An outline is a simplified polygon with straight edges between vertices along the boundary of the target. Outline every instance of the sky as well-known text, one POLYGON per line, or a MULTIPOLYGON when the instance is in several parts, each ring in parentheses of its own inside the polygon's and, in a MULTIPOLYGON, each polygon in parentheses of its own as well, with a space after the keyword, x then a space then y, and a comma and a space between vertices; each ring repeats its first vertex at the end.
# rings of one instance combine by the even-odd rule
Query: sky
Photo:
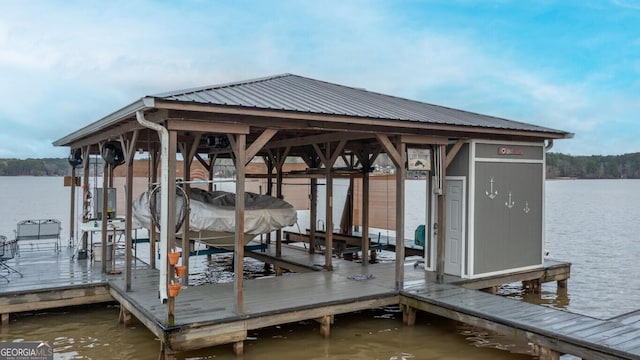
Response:
POLYGON ((553 151, 574 155, 613 155, 640 152, 640 0, 526 1, 515 0, 475 1, 468 0, 418 1, 301 0, 155 1, 135 0, 83 1, 0 0, 0 158, 67 157, 69 148, 54 147, 51 143, 145 96, 168 91, 289 73, 392 95, 548 127, 574 133, 573 139, 555 141, 553 151))

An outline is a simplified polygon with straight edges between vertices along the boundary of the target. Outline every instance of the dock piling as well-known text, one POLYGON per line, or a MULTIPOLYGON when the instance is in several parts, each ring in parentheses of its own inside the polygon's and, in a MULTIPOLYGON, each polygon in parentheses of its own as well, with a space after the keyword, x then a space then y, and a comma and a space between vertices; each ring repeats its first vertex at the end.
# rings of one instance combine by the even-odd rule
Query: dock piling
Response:
POLYGON ((532 354, 537 357, 541 360, 559 360, 560 358, 560 353, 557 352, 551 349, 541 346, 542 345, 533 344, 532 347, 532 354))
POLYGON ((413 326, 415 325, 416 317, 416 309, 408 305, 404 304, 401 305, 401 306, 403 318, 403 324, 406 326, 413 326))
POLYGON ((243 356, 244 350, 244 343, 243 341, 240 341, 233 343, 233 350, 236 356, 243 356))

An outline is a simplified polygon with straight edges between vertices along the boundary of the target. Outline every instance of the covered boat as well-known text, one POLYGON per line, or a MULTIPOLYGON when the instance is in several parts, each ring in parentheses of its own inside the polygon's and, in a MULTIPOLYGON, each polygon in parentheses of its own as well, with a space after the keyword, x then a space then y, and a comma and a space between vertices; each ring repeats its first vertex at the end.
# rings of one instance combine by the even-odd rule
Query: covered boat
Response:
MULTIPOLYGON (((189 219, 190 239, 203 242, 211 246, 222 247, 234 247, 235 219, 235 204, 236 194, 223 191, 210 191, 192 187, 188 201, 190 212, 189 219)), ((295 224, 297 220, 297 214, 295 208, 286 201, 271 196, 245 192, 245 219, 244 224, 245 244, 252 240, 255 236, 272 232, 295 224)), ((160 210, 159 205, 160 191, 146 191, 133 202, 133 218, 144 228, 151 229, 152 214, 150 209, 155 209, 154 218, 159 219, 160 210)), ((176 204, 178 221, 176 226, 180 228, 184 218, 185 200, 182 191, 177 191, 176 204)), ((182 230, 178 229, 177 234, 181 236, 182 230)))

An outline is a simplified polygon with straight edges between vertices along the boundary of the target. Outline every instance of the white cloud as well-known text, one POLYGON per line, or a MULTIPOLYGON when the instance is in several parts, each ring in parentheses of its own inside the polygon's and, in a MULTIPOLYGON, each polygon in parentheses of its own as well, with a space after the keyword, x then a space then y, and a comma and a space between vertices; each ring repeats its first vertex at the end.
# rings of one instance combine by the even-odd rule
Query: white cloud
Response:
MULTIPOLYGON (((377 2, 303 2, 290 6, 271 3, 263 9, 246 12, 238 5, 216 6, 216 11, 181 9, 184 4, 166 4, 145 8, 143 3, 101 3, 92 7, 81 2, 68 5, 41 3, 39 11, 23 8, 22 3, 0 10, 0 74, 5 84, 0 87, 0 119, 21 131, 28 126, 55 139, 23 133, 3 139, 8 142, 21 137, 16 145, 40 141, 43 146, 29 145, 29 155, 41 150, 47 155, 52 141, 145 95, 177 89, 289 72, 376 91, 557 128, 576 133, 576 139, 561 142, 556 148, 578 149, 573 153, 595 153, 605 148, 608 153, 619 147, 616 141, 589 135, 602 133, 606 127, 634 125, 624 116, 638 108, 631 94, 617 93, 608 96, 598 85, 614 76, 605 69, 579 80, 558 78, 554 69, 534 68, 517 50, 477 39, 473 34, 447 31, 431 26, 426 18, 422 27, 409 27, 377 2)), ((0 158, 10 153, 20 156, 18 150, 0 148, 0 158)))

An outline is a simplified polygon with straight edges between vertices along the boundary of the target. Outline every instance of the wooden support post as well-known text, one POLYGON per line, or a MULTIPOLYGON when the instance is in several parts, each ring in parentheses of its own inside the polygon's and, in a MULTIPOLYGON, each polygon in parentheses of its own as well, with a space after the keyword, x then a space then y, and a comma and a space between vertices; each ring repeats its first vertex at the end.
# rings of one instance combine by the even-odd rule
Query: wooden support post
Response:
POLYGON ((107 256, 107 241, 108 237, 107 230, 107 215, 108 193, 109 166, 106 161, 103 161, 103 176, 102 193, 101 226, 101 270, 103 274, 107 274, 107 264, 106 260, 107 256))
POLYGON ((396 289, 401 290, 404 285, 404 255, 405 251, 404 238, 404 227, 405 223, 404 218, 405 189, 406 161, 406 144, 399 142, 396 146, 400 159, 399 163, 396 166, 396 289))
POLYGON ((236 178, 235 236, 234 259, 234 287, 236 310, 236 314, 243 314, 243 308, 244 299, 243 286, 244 230, 245 204, 245 183, 246 153, 246 134, 239 134, 234 136, 228 135, 235 138, 232 144, 235 156, 236 178))
POLYGON ((331 315, 327 315, 322 317, 315 319, 320 325, 320 333, 323 337, 324 338, 329 338, 330 336, 330 330, 331 324, 333 321, 333 316, 331 315))
MULTIPOLYGON (((284 159, 278 159, 277 173, 276 180, 276 197, 279 199, 283 199, 283 171, 284 159)), ((282 255, 282 233, 279 229, 276 233, 276 257, 280 258, 282 255)))
MULTIPOLYGON (((133 232, 132 211, 131 212, 133 201, 133 172, 134 158, 139 131, 136 130, 129 136, 122 135, 120 139, 125 153, 125 162, 127 166, 126 170, 125 203, 126 210, 125 219, 125 278, 126 292, 131 291, 132 273, 132 257, 131 250, 133 246, 133 241, 132 236, 133 232)), ((114 233, 114 242, 113 246, 114 252, 113 259, 115 259, 115 254, 116 246, 114 233)), ((113 266, 115 269, 115 260, 113 266)))
MULTIPOLYGON (((192 164, 198 148, 202 134, 197 134, 192 140, 190 144, 183 143, 180 147, 183 158, 183 178, 185 182, 183 186, 186 198, 190 198, 191 188, 189 182, 191 178, 190 173, 192 164)), ((189 285, 189 263, 190 241, 190 210, 187 206, 185 210, 182 238, 182 266, 186 266, 185 275, 181 280, 183 285, 189 285)))
MULTIPOLYGON (((165 249, 161 249, 167 254, 175 247, 176 217, 176 205, 175 201, 176 187, 176 177, 175 173, 176 165, 177 143, 177 131, 169 131, 168 156, 168 169, 163 169, 163 171, 168 171, 167 188, 160 191, 166 191, 169 196, 169 202, 167 212, 167 222, 168 240, 165 249)), ((169 295, 167 303, 167 325, 172 327, 175 323, 175 298, 169 295)), ((166 256, 167 276, 166 283, 169 285, 174 278, 174 267, 169 264, 168 256, 166 256)))
POLYGON ((0 315, 1 320, 0 318, 1 325, 5 327, 9 325, 10 318, 10 314, 8 313, 3 313, 1 314, 0 315))
POLYGON ((541 284, 540 279, 532 279, 534 280, 530 280, 522 281, 522 285, 525 290, 525 292, 530 293, 539 294, 541 291, 541 284))
MULTIPOLYGON (((82 210, 83 208, 82 220, 83 222, 89 219, 90 200, 89 193, 90 195, 89 182, 89 176, 90 154, 90 146, 85 146, 87 147, 83 147, 83 183, 83 203, 82 210)), ((82 249, 88 252, 88 233, 83 231, 82 238, 82 249)))
POLYGON ((559 288, 566 289, 568 285, 568 279, 564 279, 562 280, 557 280, 557 287, 559 288))
POLYGON ((445 249, 446 229, 446 218, 445 214, 446 208, 445 202, 446 184, 446 168, 445 164, 446 154, 446 145, 439 145, 438 148, 437 174, 439 178, 437 180, 440 187, 437 202, 437 236, 436 269, 436 276, 438 284, 444 282, 445 249))
POLYGON ((244 352, 244 343, 243 341, 239 341, 234 343, 233 344, 233 350, 235 355, 238 356, 243 356, 244 352))
MULTIPOLYGON (((370 259, 369 254, 369 206, 370 194, 369 196, 370 181, 368 169, 363 172, 362 183, 362 207, 361 211, 362 217, 361 221, 362 227, 362 266, 368 266, 370 259)), ((368 163, 366 166, 369 167, 368 163)), ((368 157, 368 153, 366 156, 368 157)), ((363 163, 363 167, 365 166, 363 163)))
MULTIPOLYGON (((276 195, 279 199, 283 198, 282 190, 283 180, 283 167, 291 148, 287 147, 283 150, 279 149, 275 155, 269 150, 269 156, 275 165, 276 171, 276 195)), ((282 257, 282 233, 278 230, 276 233, 276 257, 282 257)), ((275 265, 275 270, 276 276, 282 276, 282 269, 279 265, 275 265)))
POLYGON ((123 325, 127 325, 130 323, 132 316, 131 312, 123 305, 121 303, 118 319, 118 323, 125 324, 123 325))
POLYGON ((541 360, 559 360, 561 355, 560 353, 548 348, 541 346, 542 345, 533 344, 532 347, 532 354, 537 357, 541 360))
POLYGON ((333 250, 333 185, 332 166, 328 164, 326 171, 326 207, 325 222, 326 226, 325 235, 325 262, 324 269, 331 271, 333 270, 332 262, 333 250))
MULTIPOLYGON (((190 229, 189 225, 190 223, 190 210, 187 206, 185 210, 184 219, 182 230, 182 240, 181 244, 182 252, 182 263, 181 265, 186 267, 185 276, 182 277, 181 282, 184 285, 188 285, 189 281, 189 271, 190 229)), ((183 158, 183 180, 185 181, 182 185, 186 198, 182 200, 185 201, 190 197, 190 184, 188 183, 191 179, 190 174, 192 158, 189 157, 190 149, 182 143, 180 147, 183 158)))
POLYGON ((176 358, 175 354, 171 348, 165 343, 161 343, 161 353, 159 358, 163 360, 175 360, 176 358))
MULTIPOLYGON (((75 201, 76 185, 76 167, 77 166, 73 165, 71 171, 71 176, 70 199, 70 215, 69 234, 68 247, 70 248, 74 246, 75 240, 74 242, 75 224, 75 207, 76 199, 75 201)), ((72 152, 73 155, 73 149, 72 152)))
POLYGON ((333 250, 333 175, 332 171, 333 165, 337 159, 342 153, 346 144, 346 140, 341 140, 338 144, 335 149, 331 149, 331 143, 327 142, 323 153, 317 144, 312 144, 315 151, 321 162, 324 164, 326 172, 326 208, 325 223, 326 227, 325 234, 325 263, 324 268, 329 271, 333 270, 332 262, 333 250))
POLYGON ((340 227, 340 233, 342 234, 353 235, 353 211, 354 203, 353 205, 354 181, 354 177, 349 175, 349 184, 341 216, 340 227))
POLYGON ((497 293, 498 287, 496 286, 492 286, 490 287, 481 289, 481 291, 492 294, 496 294, 497 293))
MULTIPOLYGON (((273 175, 274 163, 271 157, 265 155, 264 160, 264 161, 267 167, 267 168, 266 190, 265 194, 271 196, 273 191, 273 175)), ((266 234, 266 242, 267 244, 271 244, 271 233, 267 233, 269 234, 266 234)))
POLYGON ((314 177, 310 179, 310 220, 309 247, 310 245, 309 253, 314 254, 316 249, 317 243, 316 237, 317 215, 317 205, 318 179, 314 177))
POLYGON ((408 305, 401 305, 403 318, 403 324, 407 326, 415 326, 416 314, 417 313, 416 309, 408 305))
POLYGON ((402 289, 404 284, 404 249, 405 251, 404 240, 404 181, 406 173, 406 144, 399 138, 394 146, 389 138, 383 134, 376 134, 377 140, 392 160, 396 168, 396 285, 396 289, 402 289))

